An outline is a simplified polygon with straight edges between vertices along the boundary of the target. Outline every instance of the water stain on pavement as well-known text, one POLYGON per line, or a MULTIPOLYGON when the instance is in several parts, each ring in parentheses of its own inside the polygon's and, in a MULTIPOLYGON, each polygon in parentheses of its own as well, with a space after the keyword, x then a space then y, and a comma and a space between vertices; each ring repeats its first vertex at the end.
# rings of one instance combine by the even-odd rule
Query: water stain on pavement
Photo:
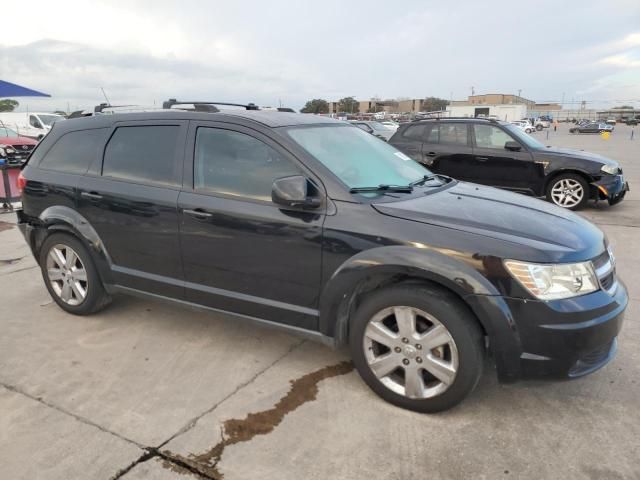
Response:
POLYGON ((2 221, 0 221, 0 232, 11 229, 12 228, 15 226, 14 224, 2 221))
POLYGON ((218 471, 217 466, 226 447, 239 443, 250 441, 255 436, 269 434, 279 425, 287 414, 295 410, 305 403, 315 400, 319 391, 318 382, 329 378, 346 374, 354 370, 351 361, 344 361, 334 365, 328 366, 305 375, 295 380, 290 381, 291 386, 288 392, 270 409, 255 413, 251 413, 242 419, 228 419, 223 424, 223 440, 209 450, 201 454, 184 457, 165 452, 169 456, 176 458, 203 474, 215 479, 222 479, 223 475, 218 471))

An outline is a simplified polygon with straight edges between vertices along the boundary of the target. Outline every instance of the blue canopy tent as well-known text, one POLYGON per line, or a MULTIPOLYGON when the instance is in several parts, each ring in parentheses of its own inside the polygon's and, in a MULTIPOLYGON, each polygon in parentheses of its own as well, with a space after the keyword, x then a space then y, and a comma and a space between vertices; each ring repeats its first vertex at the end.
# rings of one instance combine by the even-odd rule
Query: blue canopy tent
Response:
POLYGON ((0 98, 15 97, 50 97, 50 95, 15 84, 6 81, 0 80, 0 98))
MULTIPOLYGON (((13 210, 11 203, 20 200, 20 195, 17 186, 17 179, 20 169, 20 165, 7 165, 6 158, 2 158, 0 166, 0 200, 3 209, 13 210)), ((0 98, 15 97, 50 97, 50 95, 15 84, 6 81, 0 80, 0 98)), ((3 151, 3 157, 7 154, 3 151)))

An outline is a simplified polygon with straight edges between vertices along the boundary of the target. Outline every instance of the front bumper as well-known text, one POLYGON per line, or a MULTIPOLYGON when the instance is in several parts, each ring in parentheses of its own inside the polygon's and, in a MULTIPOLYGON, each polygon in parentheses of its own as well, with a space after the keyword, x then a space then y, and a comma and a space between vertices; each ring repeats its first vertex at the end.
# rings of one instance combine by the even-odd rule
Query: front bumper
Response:
POLYGON ((623 200, 626 194, 630 189, 628 182, 625 181, 623 175, 608 175, 602 177, 599 181, 592 183, 595 189, 594 193, 594 197, 601 200, 607 200, 611 206, 623 200))
POLYGON ((617 280, 617 286, 611 295, 602 290, 575 298, 547 302, 506 297, 488 297, 474 299, 484 312, 493 312, 492 324, 488 331, 491 348, 494 354, 500 381, 513 381, 526 378, 552 378, 561 379, 574 378, 586 375, 606 365, 615 355, 618 335, 620 331, 628 301, 627 289, 621 281, 617 280), (498 310, 502 315, 499 319, 498 310))

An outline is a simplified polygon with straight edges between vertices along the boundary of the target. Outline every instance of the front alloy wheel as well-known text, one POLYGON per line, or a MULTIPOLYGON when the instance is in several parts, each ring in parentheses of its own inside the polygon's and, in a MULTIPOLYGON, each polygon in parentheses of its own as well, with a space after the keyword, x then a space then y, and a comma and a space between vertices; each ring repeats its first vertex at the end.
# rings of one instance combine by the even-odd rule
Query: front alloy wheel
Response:
POLYGON ((417 308, 405 306, 387 307, 377 313, 369 322, 364 332, 363 346, 369 367, 382 384, 395 393, 414 399, 421 399, 434 397, 446 391, 455 380, 459 359, 455 342, 450 333, 435 317, 417 308))
POLYGON ((451 408, 460 402, 475 388, 483 369, 483 333, 477 320, 467 307, 455 295, 439 286, 432 284, 407 283, 387 287, 370 293, 360 303, 349 324, 349 345, 354 364, 362 378, 372 390, 385 400, 400 407, 420 412, 437 412, 451 408))
POLYGON ((563 175, 555 179, 550 185, 547 192, 547 199, 553 203, 563 208, 574 210, 581 208, 585 204, 588 199, 587 191, 588 187, 584 179, 577 175, 569 174, 571 175, 563 175))

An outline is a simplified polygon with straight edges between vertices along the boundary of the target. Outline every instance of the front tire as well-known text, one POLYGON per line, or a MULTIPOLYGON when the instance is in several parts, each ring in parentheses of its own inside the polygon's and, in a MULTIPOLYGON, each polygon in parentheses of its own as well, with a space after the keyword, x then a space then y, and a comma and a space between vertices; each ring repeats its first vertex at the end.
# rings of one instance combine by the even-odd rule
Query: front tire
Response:
POLYGON ((80 240, 69 234, 63 233, 54 233, 45 240, 41 249, 39 262, 46 287, 54 301, 64 310, 75 315, 86 315, 94 313, 102 309, 110 302, 110 298, 103 286, 89 252, 80 240))
POLYGON ((459 403, 474 390, 482 373, 484 352, 482 332, 476 320, 464 304, 451 293, 435 286, 419 285, 401 285, 386 288, 367 297, 358 308, 350 324, 349 343, 354 365, 367 385, 384 400, 403 408, 419 412, 432 413, 450 409, 459 403))
POLYGON ((538 125, 535 127, 537 131, 539 131, 543 130, 543 126, 542 125, 538 125))
POLYGON ((560 207, 572 210, 579 210, 585 206, 589 197, 589 188, 587 183, 583 177, 577 174, 569 173, 562 174, 554 178, 547 186, 546 196, 546 200, 560 207))

